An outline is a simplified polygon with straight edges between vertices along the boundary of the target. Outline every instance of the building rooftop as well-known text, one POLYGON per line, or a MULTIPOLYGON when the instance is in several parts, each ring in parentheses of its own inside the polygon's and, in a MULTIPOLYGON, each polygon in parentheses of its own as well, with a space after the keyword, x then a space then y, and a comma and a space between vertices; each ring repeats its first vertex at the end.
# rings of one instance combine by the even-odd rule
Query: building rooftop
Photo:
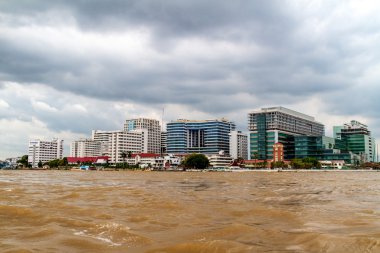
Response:
POLYGON ((279 107, 271 107, 258 109, 251 112, 249 114, 267 113, 274 112, 280 112, 291 115, 295 117, 297 117, 305 119, 311 121, 315 121, 315 118, 311 116, 295 111, 281 106, 277 106, 279 107))
POLYGON ((227 123, 231 122, 229 120, 225 118, 220 118, 222 119, 217 119, 201 120, 197 120, 181 119, 177 119, 176 121, 172 121, 172 122, 176 122, 191 123, 198 123, 215 122, 223 122, 227 123))

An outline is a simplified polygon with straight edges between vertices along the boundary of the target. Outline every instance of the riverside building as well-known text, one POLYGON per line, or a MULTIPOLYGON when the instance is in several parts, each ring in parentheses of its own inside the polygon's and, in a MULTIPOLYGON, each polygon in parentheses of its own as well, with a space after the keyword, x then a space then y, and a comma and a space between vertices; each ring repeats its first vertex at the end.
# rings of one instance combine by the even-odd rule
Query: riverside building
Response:
POLYGON ((233 159, 242 158, 245 160, 249 159, 248 158, 248 136, 240 131, 235 130, 230 132, 229 137, 230 135, 230 155, 233 159))
POLYGON ((45 141, 37 139, 38 140, 30 140, 29 142, 28 153, 28 163, 32 165, 32 167, 38 167, 38 163, 41 161, 43 163, 48 162, 52 160, 58 159, 62 159, 63 155, 63 140, 57 139, 56 138, 51 141, 45 141))
POLYGON ((145 137, 147 141, 147 150, 143 152, 150 153, 154 153, 159 154, 161 151, 161 129, 159 121, 154 119, 140 118, 136 118, 138 119, 132 119, 126 120, 125 124, 124 125, 124 130, 125 132, 136 131, 144 132, 148 135, 145 137))
POLYGON ((173 154, 185 154, 192 153, 213 154, 217 154, 221 151, 224 151, 226 155, 229 155, 230 144, 229 143, 229 133, 235 129, 235 124, 226 119, 204 120, 195 120, 177 119, 179 120, 167 123, 167 152, 173 154))
POLYGON ((311 157, 321 161, 343 161, 347 164, 354 164, 357 159, 358 159, 358 155, 355 155, 354 153, 347 150, 341 149, 342 143, 340 139, 324 136, 294 136, 295 146, 295 158, 302 158, 311 157))
POLYGON ((376 155, 375 148, 375 139, 371 135, 371 131, 369 131, 368 126, 357 121, 353 120, 349 123, 347 123, 342 126, 336 126, 333 128, 334 132, 334 136, 341 140, 341 144, 339 148, 345 151, 350 151, 359 156, 359 163, 369 162, 373 162, 376 160, 375 153, 376 155))
POLYGON ((282 143, 284 147, 284 159, 289 160, 295 158, 295 145, 294 136, 324 136, 324 125, 314 120, 314 117, 282 107, 269 107, 256 110, 248 114, 248 129, 250 132, 250 153, 251 159, 268 160, 273 160, 273 145, 276 143, 282 143))
POLYGON ((101 155, 101 142, 92 140, 93 139, 79 139, 81 140, 74 141, 71 143, 70 148, 70 156, 73 157, 96 157, 101 155))
POLYGON ((100 142, 100 155, 109 157, 109 163, 119 163, 123 162, 122 153, 147 153, 148 146, 147 143, 147 130, 143 129, 138 129, 132 131, 126 132, 121 130, 111 131, 106 131, 94 130, 92 133, 92 139, 96 142, 100 142))

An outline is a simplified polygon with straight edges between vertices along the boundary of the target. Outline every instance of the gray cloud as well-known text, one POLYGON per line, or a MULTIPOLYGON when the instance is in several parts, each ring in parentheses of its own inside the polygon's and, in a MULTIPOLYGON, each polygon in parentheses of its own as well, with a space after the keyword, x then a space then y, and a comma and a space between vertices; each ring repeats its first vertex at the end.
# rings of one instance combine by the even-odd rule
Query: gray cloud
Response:
POLYGON ((211 1, 155 1, 151 0, 129 1, 122 0, 102 1, 30 1, 0 1, 0 91, 6 89, 2 82, 11 81, 30 88, 37 82, 40 90, 54 88, 54 97, 33 100, 52 105, 59 110, 54 113, 33 108, 31 98, 20 97, 10 101, 10 109, 0 112, 3 118, 22 117, 27 121, 33 116, 45 122, 50 129, 83 133, 100 125, 112 129, 117 125, 116 121, 108 122, 111 117, 120 121, 125 116, 114 110, 111 105, 115 103, 128 103, 154 111, 169 104, 215 116, 230 115, 240 126, 244 126, 245 113, 251 109, 267 105, 296 104, 317 96, 333 115, 362 115, 373 121, 380 116, 376 95, 379 91, 377 71, 380 67, 378 19, 376 10, 380 10, 380 6, 358 10, 346 3, 334 1, 317 5, 309 1, 235 1, 231 2, 211 1), (75 113, 64 109, 67 103, 76 103, 69 96, 88 102, 91 107, 86 114, 75 113))

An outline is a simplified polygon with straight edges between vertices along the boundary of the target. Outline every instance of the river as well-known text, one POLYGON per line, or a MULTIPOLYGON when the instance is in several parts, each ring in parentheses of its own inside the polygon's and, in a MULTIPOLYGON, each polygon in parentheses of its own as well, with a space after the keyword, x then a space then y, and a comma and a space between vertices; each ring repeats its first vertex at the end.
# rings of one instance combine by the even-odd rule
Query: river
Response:
POLYGON ((69 171, 0 171, 0 252, 132 252, 163 253, 186 252, 191 253, 232 252, 380 252, 380 173, 374 172, 207 172, 128 172, 112 171, 108 172, 92 171, 83 172, 69 171))

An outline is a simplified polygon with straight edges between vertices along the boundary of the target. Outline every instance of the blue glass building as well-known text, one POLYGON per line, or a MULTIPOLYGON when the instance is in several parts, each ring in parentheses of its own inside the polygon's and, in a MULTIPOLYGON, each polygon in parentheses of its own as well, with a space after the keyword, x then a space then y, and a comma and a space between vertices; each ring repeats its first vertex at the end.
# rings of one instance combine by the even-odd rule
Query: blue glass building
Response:
POLYGON ((171 122, 167 124, 167 152, 177 154, 197 153, 208 154, 215 154, 222 150, 228 155, 229 153, 229 135, 230 131, 235 130, 235 124, 225 119, 215 120, 206 120, 200 121, 179 119, 179 120, 171 122))

